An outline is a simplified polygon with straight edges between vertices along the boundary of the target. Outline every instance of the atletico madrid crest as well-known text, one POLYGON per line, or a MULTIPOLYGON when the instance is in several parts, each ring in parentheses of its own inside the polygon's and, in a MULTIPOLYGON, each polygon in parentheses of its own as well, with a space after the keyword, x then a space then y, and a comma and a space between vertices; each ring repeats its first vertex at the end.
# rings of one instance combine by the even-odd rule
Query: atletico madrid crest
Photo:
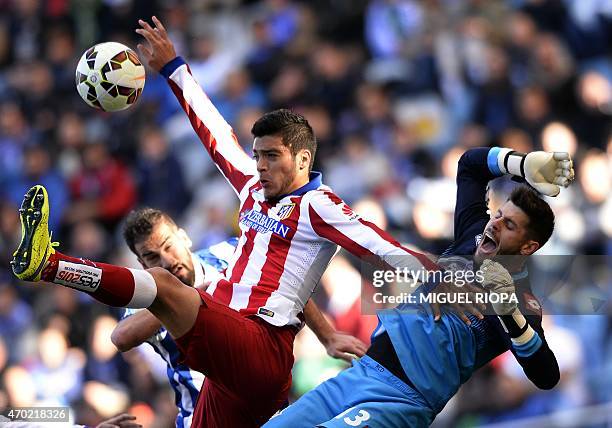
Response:
POLYGON ((281 221, 289 217, 293 211, 295 207, 296 203, 291 203, 289 204, 284 204, 280 206, 278 211, 277 214, 279 218, 281 221))

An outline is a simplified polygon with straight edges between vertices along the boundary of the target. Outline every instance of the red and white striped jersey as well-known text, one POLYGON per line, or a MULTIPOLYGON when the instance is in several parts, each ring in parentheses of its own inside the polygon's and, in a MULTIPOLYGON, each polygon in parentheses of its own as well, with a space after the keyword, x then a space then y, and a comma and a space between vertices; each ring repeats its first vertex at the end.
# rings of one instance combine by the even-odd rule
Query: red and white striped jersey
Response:
POLYGON ((240 235, 238 245, 226 271, 225 277, 212 283, 207 290, 214 298, 245 315, 256 315, 273 325, 280 326, 302 323, 298 318, 339 245, 359 257, 378 256, 396 267, 437 269, 424 255, 407 249, 375 225, 359 217, 328 187, 321 183, 321 173, 312 173, 309 183, 275 203, 266 201, 260 184, 255 161, 242 150, 231 127, 218 112, 191 74, 187 64, 178 57, 161 70, 188 116, 192 125, 214 162, 233 188, 240 200, 240 235))

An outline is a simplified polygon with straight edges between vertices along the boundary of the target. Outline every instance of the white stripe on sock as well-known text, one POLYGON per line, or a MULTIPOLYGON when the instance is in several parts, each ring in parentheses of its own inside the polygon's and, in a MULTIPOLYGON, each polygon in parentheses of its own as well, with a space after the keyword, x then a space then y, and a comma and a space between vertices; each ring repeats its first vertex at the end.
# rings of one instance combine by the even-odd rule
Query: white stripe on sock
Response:
POLYGON ((155 299, 157 293, 157 289, 155 281, 152 275, 145 270, 128 268, 132 274, 134 279, 134 293, 132 298, 126 307, 133 308, 146 308, 150 306, 155 299))

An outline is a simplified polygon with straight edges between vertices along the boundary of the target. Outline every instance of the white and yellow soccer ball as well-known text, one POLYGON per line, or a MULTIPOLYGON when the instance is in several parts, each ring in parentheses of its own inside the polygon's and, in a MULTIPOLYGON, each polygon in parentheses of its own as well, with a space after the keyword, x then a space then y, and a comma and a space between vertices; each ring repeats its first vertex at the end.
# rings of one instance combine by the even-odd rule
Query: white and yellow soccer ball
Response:
POLYGON ((89 106, 107 111, 118 111, 126 109, 133 105, 139 97, 145 84, 145 69, 134 51, 121 43, 113 42, 104 42, 96 45, 86 50, 80 59, 76 71, 76 85, 78 93, 89 106))

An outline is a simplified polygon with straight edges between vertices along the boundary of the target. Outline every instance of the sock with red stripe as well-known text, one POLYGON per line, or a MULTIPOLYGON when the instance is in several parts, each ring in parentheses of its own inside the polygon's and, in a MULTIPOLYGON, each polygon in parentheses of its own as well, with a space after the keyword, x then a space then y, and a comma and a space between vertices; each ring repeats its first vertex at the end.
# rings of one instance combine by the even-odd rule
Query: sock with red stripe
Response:
POLYGON ((72 288, 85 292, 104 304, 117 307, 144 308, 149 307, 153 302, 157 293, 156 283, 152 275, 147 271, 128 268, 71 257, 55 251, 50 257, 42 273, 42 280, 72 288))

